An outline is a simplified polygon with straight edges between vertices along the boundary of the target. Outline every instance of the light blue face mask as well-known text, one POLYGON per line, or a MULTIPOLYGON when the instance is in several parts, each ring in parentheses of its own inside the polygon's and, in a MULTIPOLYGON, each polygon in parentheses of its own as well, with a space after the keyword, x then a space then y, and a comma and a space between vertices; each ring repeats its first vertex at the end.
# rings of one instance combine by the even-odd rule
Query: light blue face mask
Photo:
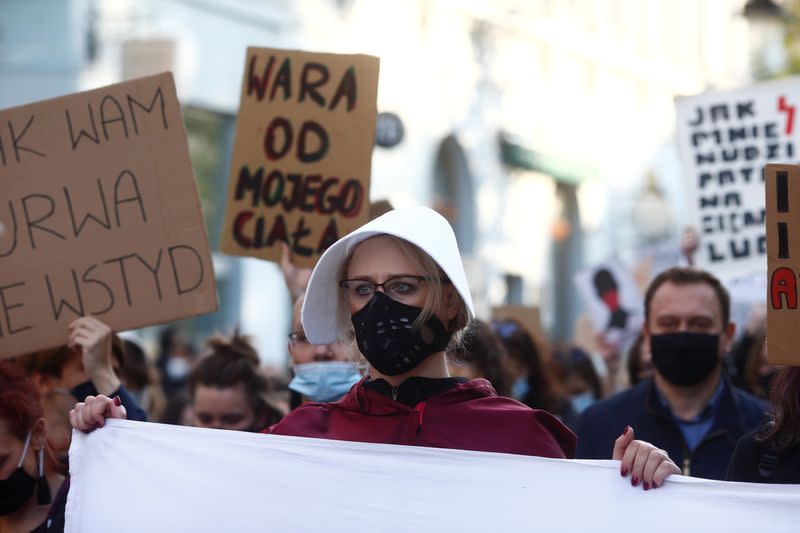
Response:
POLYGON ((355 364, 347 362, 329 361, 309 363, 294 366, 295 376, 289 384, 290 389, 299 393, 312 401, 319 402, 330 402, 338 400, 346 394, 352 386, 362 379, 362 375, 358 371, 355 364))
POLYGON ((588 391, 583 393, 572 396, 571 400, 572 406, 576 413, 581 414, 584 410, 590 406, 595 402, 595 398, 591 392, 588 391))

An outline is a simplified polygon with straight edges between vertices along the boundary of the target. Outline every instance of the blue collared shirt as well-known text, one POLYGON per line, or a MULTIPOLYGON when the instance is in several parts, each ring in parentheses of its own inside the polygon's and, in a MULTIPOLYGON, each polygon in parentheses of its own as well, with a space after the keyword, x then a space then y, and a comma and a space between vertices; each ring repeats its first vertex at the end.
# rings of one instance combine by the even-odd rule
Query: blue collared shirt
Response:
POLYGON ((690 420, 684 420, 677 417, 672 411, 666 399, 656 386, 657 397, 661 404, 668 409, 673 419, 678 426, 682 433, 690 451, 694 451, 706 435, 713 425, 718 405, 724 389, 724 379, 720 378, 718 385, 714 393, 709 402, 701 411, 697 416, 690 420))

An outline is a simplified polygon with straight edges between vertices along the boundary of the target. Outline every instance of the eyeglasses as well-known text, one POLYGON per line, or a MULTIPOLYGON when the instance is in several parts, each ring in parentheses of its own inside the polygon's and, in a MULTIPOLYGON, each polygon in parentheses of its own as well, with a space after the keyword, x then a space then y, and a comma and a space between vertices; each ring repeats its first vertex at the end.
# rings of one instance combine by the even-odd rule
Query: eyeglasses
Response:
POLYGON ((423 283, 429 282, 430 278, 419 276, 405 275, 391 278, 382 283, 375 283, 370 281, 359 279, 344 280, 339 283, 349 301, 356 304, 366 304, 373 296, 378 287, 382 287, 386 295, 392 299, 403 303, 407 303, 414 300, 419 294, 423 283))

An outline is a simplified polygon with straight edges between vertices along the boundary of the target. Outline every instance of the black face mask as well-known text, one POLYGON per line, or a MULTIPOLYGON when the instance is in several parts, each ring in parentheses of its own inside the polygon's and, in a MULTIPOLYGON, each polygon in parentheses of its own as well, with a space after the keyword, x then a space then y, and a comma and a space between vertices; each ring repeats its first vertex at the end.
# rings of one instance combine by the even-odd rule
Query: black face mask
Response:
POLYGON ((691 386, 699 384, 707 378, 719 364, 719 335, 686 332, 655 335, 651 335, 650 339, 653 364, 657 370, 669 383, 679 386, 691 386))
POLYGON ((26 472, 22 466, 28 447, 30 440, 30 434, 25 443, 18 467, 8 478, 0 480, 0 516, 8 515, 17 511, 32 497, 36 484, 36 480, 26 472))
POLYGON ((432 314, 418 329, 412 325, 420 315, 423 309, 396 302, 381 291, 375 291, 372 300, 351 317, 358 347, 371 365, 382 374, 390 376, 398 375, 412 370, 433 353, 443 351, 451 339, 440 320, 432 314))

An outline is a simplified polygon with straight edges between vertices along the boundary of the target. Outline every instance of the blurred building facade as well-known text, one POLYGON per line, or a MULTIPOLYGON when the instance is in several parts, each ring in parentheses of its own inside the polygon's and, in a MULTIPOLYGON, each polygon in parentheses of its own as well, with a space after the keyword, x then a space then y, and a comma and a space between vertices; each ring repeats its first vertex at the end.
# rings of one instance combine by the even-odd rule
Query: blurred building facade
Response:
MULTIPOLYGON (((485 317, 493 304, 514 303, 540 306, 547 329, 560 339, 570 338, 579 307, 571 276, 585 265, 615 252, 631 263, 660 246, 675 247, 685 202, 674 132, 674 96, 740 85, 748 79, 747 25, 739 14, 745 0, 408 0, 400 3, 381 0, 4 0, 0 22, 0 108, 90 88, 165 69, 173 70, 187 123, 193 160, 212 244, 217 242, 245 49, 249 45, 374 54, 382 57, 378 109, 395 113, 403 122, 405 138, 397 147, 374 149, 371 198, 388 198, 396 207, 423 203, 436 207, 454 223, 480 313, 485 317)), ((237 323, 256 337, 264 359, 278 363, 285 358, 290 306, 278 269, 274 264, 216 256, 222 308, 219 313, 190 323, 198 335, 231 328, 237 323)))

